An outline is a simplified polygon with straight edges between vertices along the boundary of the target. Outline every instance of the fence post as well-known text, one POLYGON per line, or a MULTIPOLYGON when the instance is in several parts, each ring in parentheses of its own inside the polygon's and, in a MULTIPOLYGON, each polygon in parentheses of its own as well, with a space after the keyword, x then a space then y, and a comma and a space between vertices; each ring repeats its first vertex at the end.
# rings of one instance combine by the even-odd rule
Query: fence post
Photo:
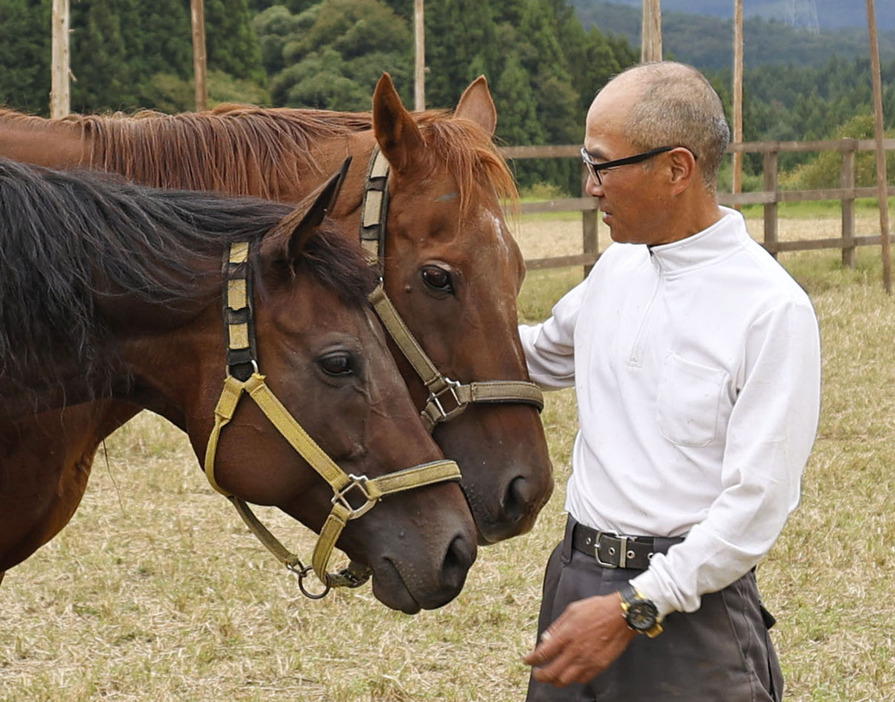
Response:
POLYGON ((57 119, 70 114, 70 0, 53 0, 52 11, 51 81, 50 104, 50 118, 57 119))
MULTIPOLYGON (((591 209, 582 211, 582 253, 589 254, 599 255, 598 224, 598 210, 591 209)), ((582 174, 581 187, 581 198, 591 198, 592 196, 587 193, 586 188, 588 175, 586 167, 582 163, 581 170, 582 174)), ((586 277, 590 272, 594 265, 584 265, 584 276, 586 277)))
POLYGON ((778 160, 778 150, 765 152, 763 163, 764 187, 765 192, 774 194, 773 201, 764 205, 764 234, 765 246, 776 260, 778 253, 778 160))
POLYGON ((842 265, 853 269, 855 263, 855 251, 854 238, 856 233, 855 228, 855 215, 856 217, 854 190, 856 182, 856 153, 858 144, 855 138, 846 140, 847 150, 841 151, 841 162, 840 187, 851 191, 841 199, 841 232, 843 241, 842 256, 842 265))

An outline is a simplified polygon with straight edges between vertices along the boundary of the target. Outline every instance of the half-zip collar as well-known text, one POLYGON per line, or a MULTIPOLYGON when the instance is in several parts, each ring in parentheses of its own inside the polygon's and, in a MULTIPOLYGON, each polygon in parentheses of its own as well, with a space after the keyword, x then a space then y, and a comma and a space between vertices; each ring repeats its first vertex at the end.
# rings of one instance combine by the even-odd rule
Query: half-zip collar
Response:
POLYGON ((745 241, 749 236, 741 215, 732 209, 721 207, 724 216, 717 222, 702 232, 678 241, 662 245, 649 247, 650 259, 659 271, 669 275, 689 269, 702 267, 729 255, 742 247, 745 241), (730 222, 732 217, 736 223, 730 222))

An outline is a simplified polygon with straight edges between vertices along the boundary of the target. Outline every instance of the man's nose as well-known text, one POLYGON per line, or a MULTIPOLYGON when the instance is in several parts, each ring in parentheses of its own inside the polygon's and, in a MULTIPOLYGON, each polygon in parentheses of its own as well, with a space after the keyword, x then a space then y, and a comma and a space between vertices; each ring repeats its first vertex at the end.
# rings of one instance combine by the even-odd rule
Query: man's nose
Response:
POLYGON ((596 178, 591 174, 589 174, 587 180, 585 188, 587 193, 594 197, 602 197, 604 191, 601 183, 597 182, 596 178))

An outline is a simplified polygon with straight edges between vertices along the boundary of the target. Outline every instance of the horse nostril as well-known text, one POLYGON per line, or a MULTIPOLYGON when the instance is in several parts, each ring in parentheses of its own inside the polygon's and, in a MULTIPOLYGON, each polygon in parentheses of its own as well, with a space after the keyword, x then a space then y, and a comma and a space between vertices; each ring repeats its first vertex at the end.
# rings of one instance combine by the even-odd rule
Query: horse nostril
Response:
POLYGON ((531 508, 530 497, 526 494, 528 483, 524 477, 518 477, 509 482, 507 487, 503 504, 503 521, 508 523, 515 524, 522 520, 531 508))
POLYGON ((476 548, 475 544, 462 536, 458 536, 453 539, 447 550, 443 564, 442 575, 443 587, 459 590, 463 586, 468 571, 476 557, 476 548))

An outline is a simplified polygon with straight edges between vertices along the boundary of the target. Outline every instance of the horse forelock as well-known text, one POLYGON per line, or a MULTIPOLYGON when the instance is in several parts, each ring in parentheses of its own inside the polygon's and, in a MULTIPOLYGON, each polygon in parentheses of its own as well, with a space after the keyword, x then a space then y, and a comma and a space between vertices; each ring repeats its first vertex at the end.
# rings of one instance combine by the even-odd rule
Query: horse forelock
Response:
POLYGON ((317 234, 308 242, 298 262, 297 272, 308 271, 318 282, 334 291, 344 303, 354 306, 367 306, 368 297, 378 281, 379 275, 377 269, 368 265, 358 244, 343 235, 335 223, 327 219, 320 227, 317 234))
POLYGON ((477 124, 467 120, 455 118, 448 111, 431 110, 416 114, 419 126, 428 146, 433 150, 435 159, 451 174, 460 189, 460 212, 467 215, 477 197, 492 191, 500 200, 515 208, 519 197, 514 178, 505 160, 496 147, 490 134, 477 124))
MULTIPOLYGON (((352 306, 367 305, 369 293, 374 289, 379 277, 379 271, 367 262, 360 244, 344 234, 341 228, 331 218, 325 218, 305 244, 293 266, 294 275, 310 275, 321 285, 336 293, 342 302, 352 306)), ((294 210, 281 220, 271 232, 274 236, 279 230, 292 231, 298 224, 298 220, 305 215, 301 210, 294 210)))

